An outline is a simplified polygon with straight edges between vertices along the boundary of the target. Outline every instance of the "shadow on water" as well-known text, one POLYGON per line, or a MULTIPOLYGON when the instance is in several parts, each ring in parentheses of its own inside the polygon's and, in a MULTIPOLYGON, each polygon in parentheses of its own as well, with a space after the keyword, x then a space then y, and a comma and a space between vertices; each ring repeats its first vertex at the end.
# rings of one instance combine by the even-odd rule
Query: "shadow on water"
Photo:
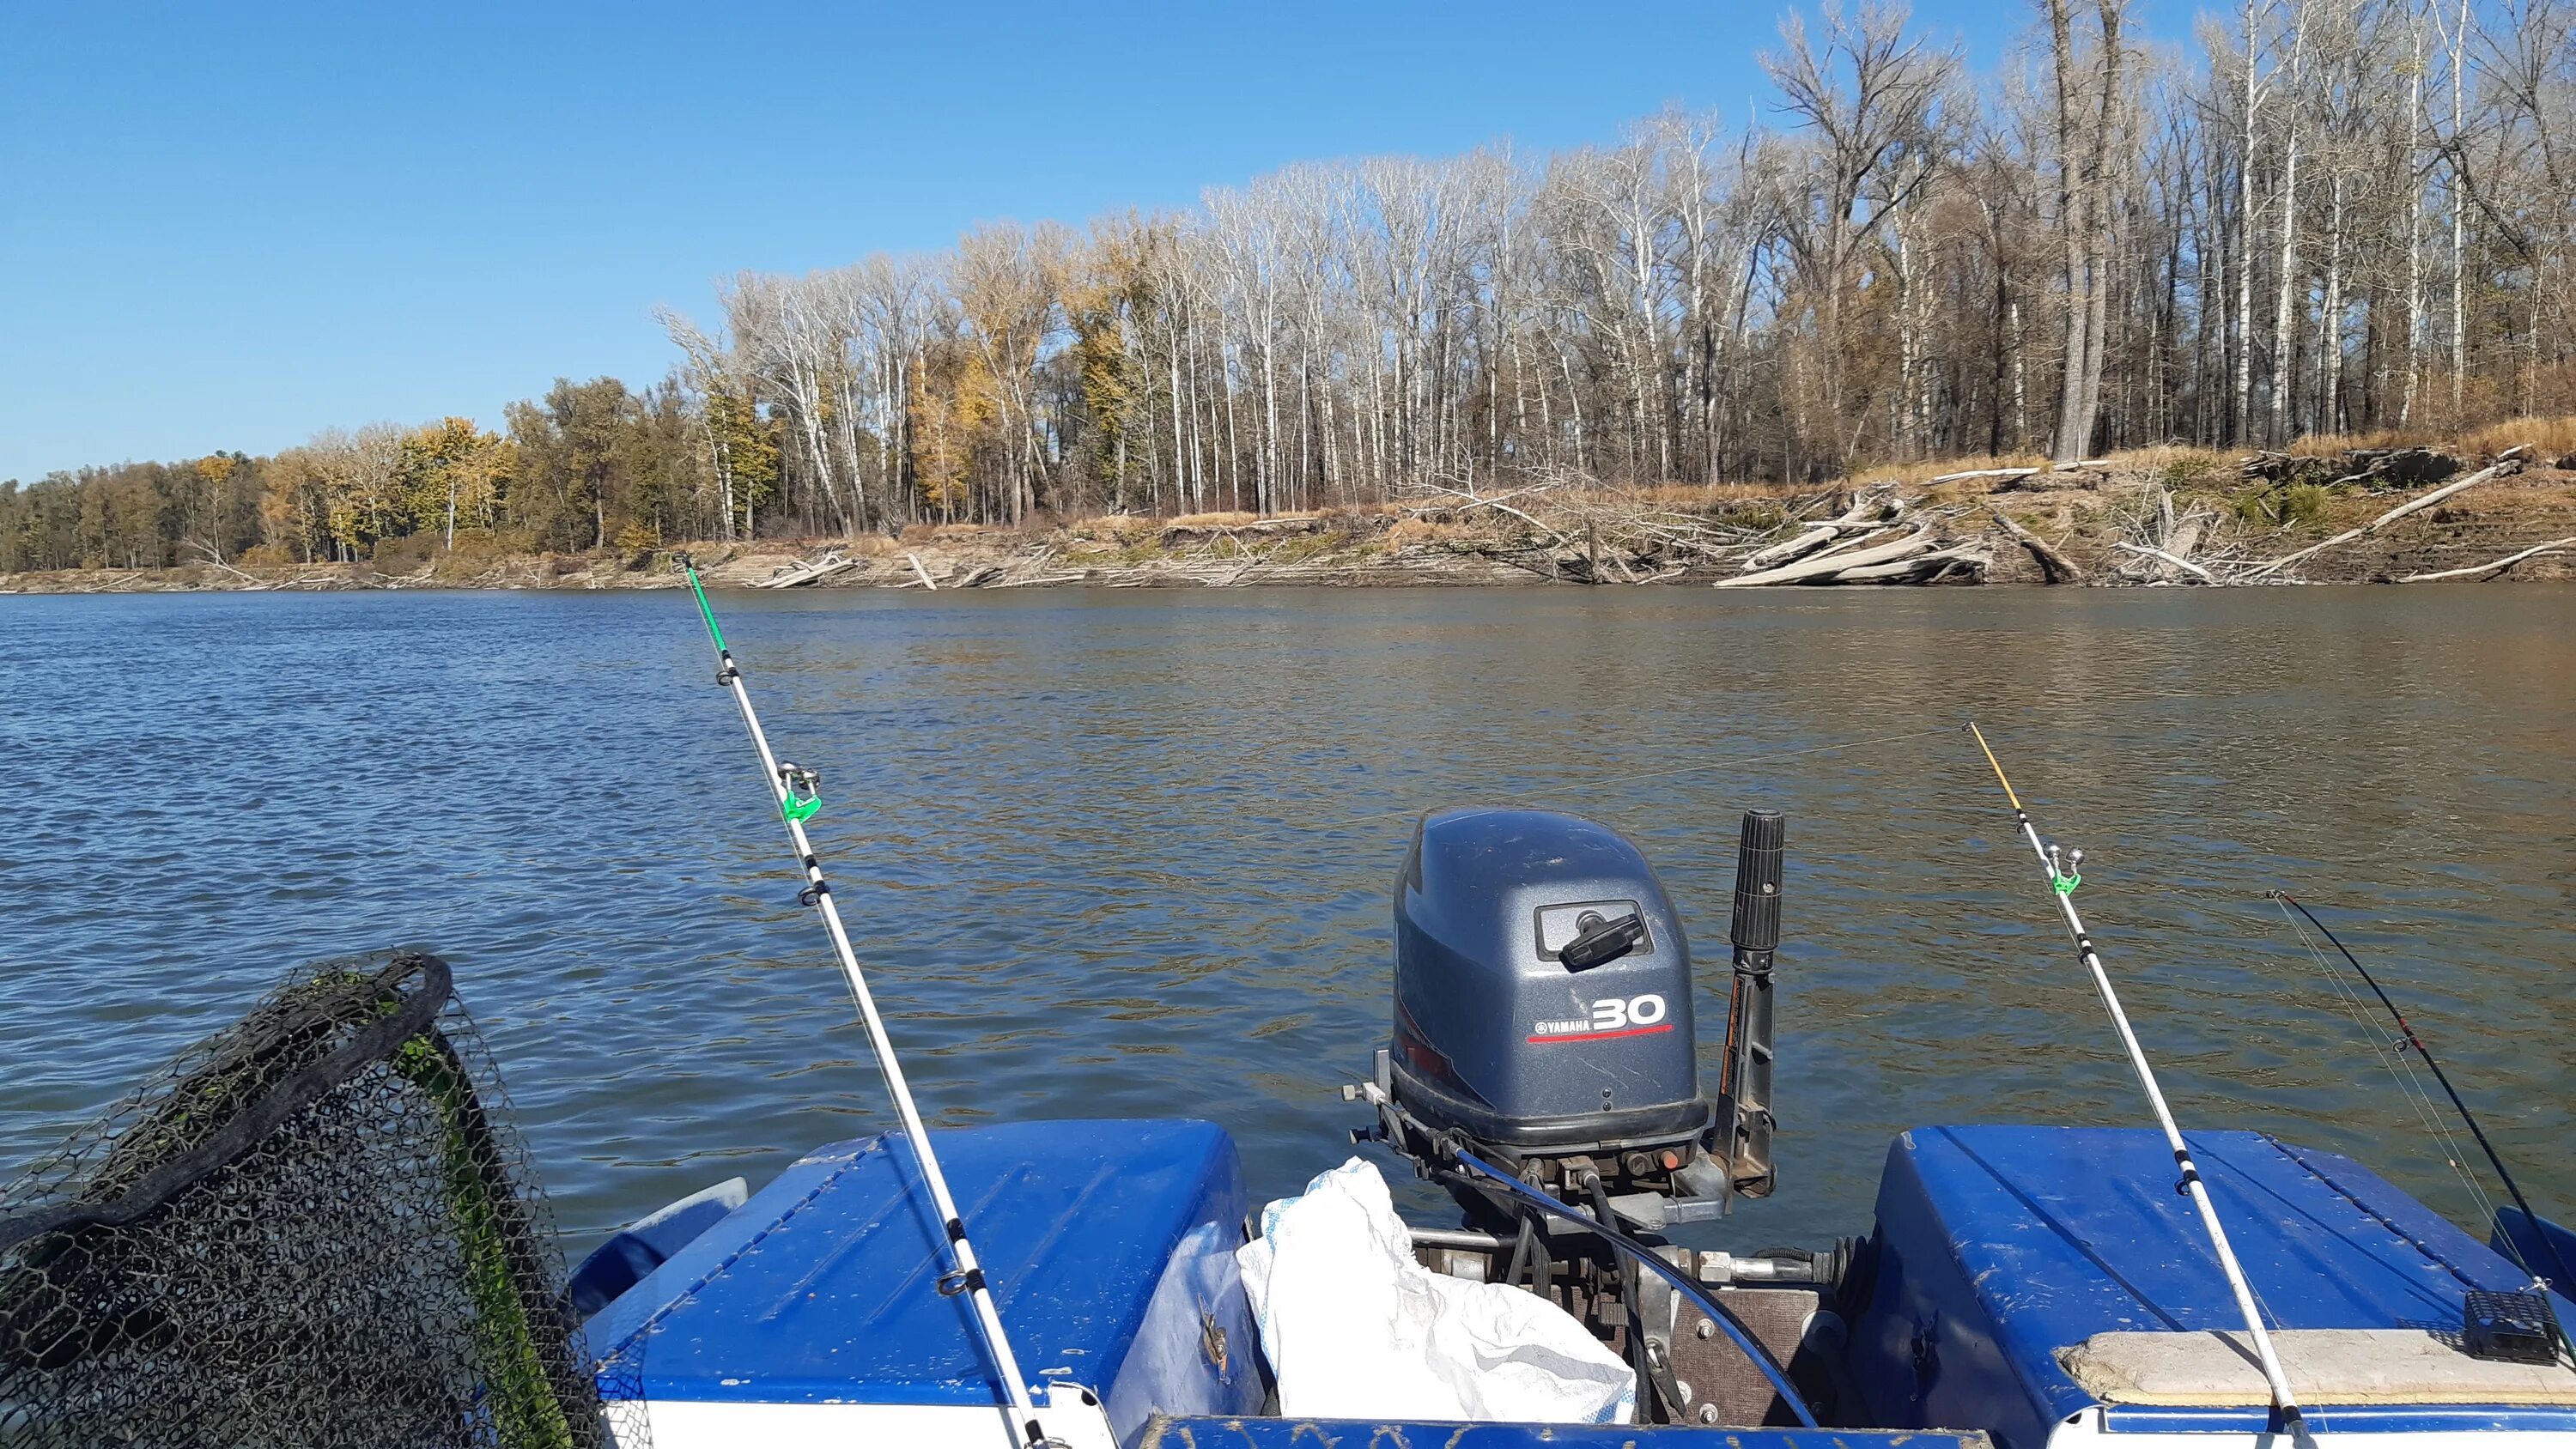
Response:
MULTIPOLYGON (((1656 859, 1701 945, 1704 1033, 1715 1036, 1736 813, 1759 804, 1792 817, 1780 1067, 1782 1190, 1722 1231, 1765 1243, 1861 1229, 1887 1138, 1909 1125, 1970 1120, 2139 1122, 2143 1113, 1981 762, 1949 729, 1974 710, 2046 828, 2087 849, 2086 908, 2187 1125, 2253 1125, 2361 1156, 2457 1218, 2471 1207, 2372 1048, 2260 892, 2292 884, 2398 989, 2539 1194, 2568 1204, 2570 821, 2576 819, 2576 589, 1713 594, 1708 590, 730 595, 719 605, 784 752, 824 774, 818 838, 926 1106, 939 1119, 1186 1113, 1219 1119, 1243 1142, 1255 1192, 1282 1193, 1340 1157, 1354 1114, 1334 1097, 1385 1035, 1387 891, 1415 811, 1443 803, 1529 799, 1619 825, 1656 859)), ((235 1010, 289 962, 399 942, 446 952, 501 1061, 565 1222, 586 1237, 717 1176, 770 1173, 807 1145, 875 1128, 880 1092, 682 595, 402 595, 12 599, 0 776, 0 1166, 13 1164, 235 1010)))

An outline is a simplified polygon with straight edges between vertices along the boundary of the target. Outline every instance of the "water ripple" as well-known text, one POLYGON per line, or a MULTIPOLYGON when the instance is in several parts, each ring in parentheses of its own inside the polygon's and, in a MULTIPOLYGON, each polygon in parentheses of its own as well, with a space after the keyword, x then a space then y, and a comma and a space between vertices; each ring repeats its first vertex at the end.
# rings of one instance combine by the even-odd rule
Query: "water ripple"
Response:
MULTIPOLYGON (((938 1120, 1189 1112, 1223 1121, 1244 1143, 1256 1192, 1284 1191, 1334 1156, 1353 1114, 1334 1097, 1384 1037, 1386 892, 1416 809, 1526 796, 1618 824, 1655 856, 1707 958, 1721 956, 1736 812, 1770 805, 1793 818, 1781 1009, 1782 1190, 1720 1231, 1762 1241, 1860 1229, 1888 1137, 1933 1121, 2137 1122, 2142 1112, 1979 760, 1943 737, 1787 756, 1982 717, 2043 822, 2087 847, 2089 913, 2187 1122, 2260 1126, 2367 1158, 2456 1217, 2469 1207, 2350 1019, 2259 893, 2286 882, 2317 903, 2406 999, 2542 1193, 2568 1196, 2570 820, 2576 818, 2576 589, 2506 590, 1721 595, 1686 590, 726 597, 721 606, 780 745, 825 774, 817 840, 925 1105, 938 1120)), ((881 1122, 884 1097, 696 630, 675 594, 42 597, 1 600, 0 1169, 232 1014, 290 962, 399 943, 444 952, 500 1060, 565 1222, 587 1236, 720 1175, 767 1175, 806 1146, 881 1122)), ((1704 970, 1698 1011, 1713 1036, 1726 983, 1704 970)))

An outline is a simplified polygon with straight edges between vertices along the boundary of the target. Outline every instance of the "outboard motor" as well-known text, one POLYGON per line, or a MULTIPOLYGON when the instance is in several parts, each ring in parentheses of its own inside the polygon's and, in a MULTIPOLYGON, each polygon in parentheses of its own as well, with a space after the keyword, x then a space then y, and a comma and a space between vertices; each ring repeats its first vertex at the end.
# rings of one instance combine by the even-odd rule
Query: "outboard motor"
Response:
POLYGON ((1415 1256, 1437 1273, 1525 1287, 1561 1306, 1621 1353, 1637 1371, 1639 1423, 1784 1423, 1787 1409, 1741 1348, 1756 1338, 1812 1405, 1832 1403, 1843 1297, 1858 1246, 1847 1239, 1819 1251, 1697 1252, 1664 1239, 1667 1226, 1718 1217, 1734 1199, 1771 1192, 1772 967, 1779 934, 1785 821, 1772 811, 1744 815, 1731 932, 1734 971, 1716 1099, 1700 1089, 1690 947, 1667 893, 1638 848, 1607 827, 1569 815, 1522 809, 1455 809, 1422 819, 1396 886, 1392 1044, 1377 1051, 1372 1079, 1343 1092, 1376 1108, 1379 1121, 1352 1137, 1387 1144, 1448 1189, 1465 1214, 1461 1228, 1411 1227, 1415 1256), (1725 1288, 1726 1330, 1624 1254, 1651 1254, 1710 1288, 1725 1288), (1459 1162, 1463 1151, 1558 1200, 1568 1212, 1546 1211, 1459 1162))
POLYGON ((1453 809, 1422 819, 1396 887, 1393 1037, 1368 1086, 1351 1090, 1381 1109, 1374 1136, 1424 1165, 1441 1161, 1443 1136, 1544 1184, 1598 1185, 1621 1216, 1646 1229, 1719 1215, 1731 1194, 1769 1191, 1770 962, 1777 942, 1782 818, 1768 811, 1747 814, 1736 901, 1736 971, 1722 1101, 1713 1105, 1699 1085, 1689 943, 1666 891, 1639 849, 1606 826, 1563 814, 1523 809, 1453 809))

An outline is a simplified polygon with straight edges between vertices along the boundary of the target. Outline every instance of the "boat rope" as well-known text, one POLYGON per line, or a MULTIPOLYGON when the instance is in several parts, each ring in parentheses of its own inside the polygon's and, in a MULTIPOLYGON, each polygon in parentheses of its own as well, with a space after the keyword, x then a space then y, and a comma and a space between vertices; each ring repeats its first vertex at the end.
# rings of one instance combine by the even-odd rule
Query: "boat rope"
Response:
MULTIPOLYGON (((2534 1264, 2522 1262, 2522 1266, 2544 1284, 2564 1292, 2576 1289, 2576 1275, 2571 1275, 2555 1241, 2541 1229, 2542 1222, 2480 1124, 2406 1016, 2372 974, 2307 906, 2286 890, 2274 889, 2267 894, 2287 912, 2292 908, 2332 944, 2390 1015, 2405 1046, 2411 1049, 2431 1073, 2525 1219, 2530 1234, 2544 1246, 2558 1275, 2554 1282, 2541 1275, 2534 1264)), ((2511 1234, 2500 1234, 2520 1259, 2521 1250, 2511 1234)))
POLYGON ((946 1296, 967 1295, 976 1325, 1024 1443, 1032 1449, 1061 1445, 1042 1432, 1030 1391, 1005 1332, 989 1283, 950 1191, 887 1030, 871 994, 805 826, 821 806, 815 773, 776 759, 693 564, 685 556, 680 560, 719 660, 716 683, 728 689, 757 752, 774 801, 789 834, 807 884, 797 898, 817 911, 831 940, 938 1219, 943 1226, 952 1271, 938 1278, 937 1291, 946 1296))
POLYGON ((2080 878, 2081 850, 2070 853, 2061 865, 2058 851, 2044 844, 1981 730, 1970 720, 1966 726, 1988 762, 2011 805, 2017 823, 2049 877, 2051 892, 2175 1159, 2179 1176, 2178 1190, 2190 1198, 2202 1222, 2245 1324, 2272 1397, 2270 1432, 2290 1434, 2295 1442, 2305 1436, 2304 1418, 2263 1320, 2263 1311, 2229 1241, 2206 1186, 2071 896, 2080 878))
POLYGON ((1597 1217, 1587 1214, 1490 1164, 1463 1148, 1452 1148, 1458 1162, 1544 1212, 1568 1220, 1597 1234, 1622 1254, 1664 1279, 1675 1291, 1698 1308, 1736 1343, 1807 1429, 1820 1428, 1819 1421, 1777 1360, 1741 1322, 1712 1296, 1648 1246, 1597 1217))

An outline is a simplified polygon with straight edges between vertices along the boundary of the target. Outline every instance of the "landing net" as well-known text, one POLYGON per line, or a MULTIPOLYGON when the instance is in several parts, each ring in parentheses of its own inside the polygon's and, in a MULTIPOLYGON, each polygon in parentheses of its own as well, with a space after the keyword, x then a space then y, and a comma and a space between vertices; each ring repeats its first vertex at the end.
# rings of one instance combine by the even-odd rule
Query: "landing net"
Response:
MULTIPOLYGON (((494 1446, 590 1449, 613 1442, 594 1378, 558 1296, 563 1277, 552 1229, 489 1057, 436 956, 401 952, 298 970, 233 1026, 198 1044, 0 1192, 0 1449, 92 1445, 304 1449, 494 1446)), ((617 1423, 616 1440, 639 1443, 637 1427, 617 1423)))

